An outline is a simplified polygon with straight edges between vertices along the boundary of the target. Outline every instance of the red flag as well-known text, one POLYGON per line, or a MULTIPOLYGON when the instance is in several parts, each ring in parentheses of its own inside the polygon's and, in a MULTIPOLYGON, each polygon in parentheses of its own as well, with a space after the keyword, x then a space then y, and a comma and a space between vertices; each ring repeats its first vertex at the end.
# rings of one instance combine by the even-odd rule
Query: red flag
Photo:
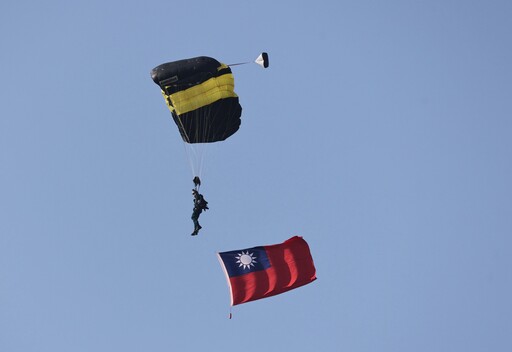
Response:
POLYGON ((308 244, 302 237, 294 236, 283 243, 274 245, 256 247, 238 250, 217 253, 227 278, 231 293, 231 306, 275 295, 282 293, 307 284, 316 279, 316 272, 308 244))

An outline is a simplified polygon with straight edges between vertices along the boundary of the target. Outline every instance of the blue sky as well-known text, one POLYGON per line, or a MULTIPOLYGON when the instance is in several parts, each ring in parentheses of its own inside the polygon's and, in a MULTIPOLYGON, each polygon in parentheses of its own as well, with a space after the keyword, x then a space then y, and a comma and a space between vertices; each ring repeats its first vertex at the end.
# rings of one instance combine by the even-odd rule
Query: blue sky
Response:
POLYGON ((19 1, 0 3, 0 351, 17 352, 262 350, 319 351, 508 351, 512 349, 512 258, 512 164, 511 3, 507 1, 321 1, 317 2, 235 1, 19 1), (214 146, 205 161, 202 190, 211 208, 201 216, 201 235, 191 238, 192 176, 183 144, 158 89, 149 76, 150 69, 164 62, 206 54, 226 63, 252 60, 262 51, 269 52, 271 65, 266 71, 253 64, 234 68, 236 87, 243 110, 241 130, 224 143, 214 146), (307 239, 317 267, 318 281, 288 293, 235 307, 229 320, 229 291, 215 252, 282 242, 295 234, 307 239))

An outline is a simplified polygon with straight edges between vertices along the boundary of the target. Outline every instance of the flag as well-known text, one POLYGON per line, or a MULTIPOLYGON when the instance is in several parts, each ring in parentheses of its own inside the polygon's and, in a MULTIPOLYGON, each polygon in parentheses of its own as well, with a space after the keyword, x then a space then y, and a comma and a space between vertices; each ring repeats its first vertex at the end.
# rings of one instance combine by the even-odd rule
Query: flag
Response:
POLYGON ((307 284, 316 279, 316 271, 308 244, 302 237, 295 236, 280 244, 263 246, 217 253, 220 262, 226 275, 231 290, 231 306, 279 294, 307 284))

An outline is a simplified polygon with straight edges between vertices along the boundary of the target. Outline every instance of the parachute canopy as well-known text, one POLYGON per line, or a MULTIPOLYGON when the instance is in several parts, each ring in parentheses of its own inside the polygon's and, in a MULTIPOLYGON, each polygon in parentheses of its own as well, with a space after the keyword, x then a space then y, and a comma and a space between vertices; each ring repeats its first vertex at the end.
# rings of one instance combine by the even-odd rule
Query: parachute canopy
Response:
POLYGON ((163 96, 183 139, 187 143, 210 143, 224 140, 233 135, 240 127, 242 109, 238 97, 234 91, 234 79, 230 67, 210 57, 203 56, 161 64, 151 71, 152 80, 161 88, 163 96))

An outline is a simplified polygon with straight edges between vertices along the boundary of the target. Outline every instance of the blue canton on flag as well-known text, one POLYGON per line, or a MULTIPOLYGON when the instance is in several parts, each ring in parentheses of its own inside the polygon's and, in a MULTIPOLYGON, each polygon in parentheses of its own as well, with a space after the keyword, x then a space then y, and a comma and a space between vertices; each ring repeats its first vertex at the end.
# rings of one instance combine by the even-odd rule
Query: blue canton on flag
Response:
POLYGON ((229 277, 233 277, 242 275, 256 271, 265 270, 271 266, 264 247, 255 247, 246 249, 218 253, 224 263, 227 272, 229 277))

